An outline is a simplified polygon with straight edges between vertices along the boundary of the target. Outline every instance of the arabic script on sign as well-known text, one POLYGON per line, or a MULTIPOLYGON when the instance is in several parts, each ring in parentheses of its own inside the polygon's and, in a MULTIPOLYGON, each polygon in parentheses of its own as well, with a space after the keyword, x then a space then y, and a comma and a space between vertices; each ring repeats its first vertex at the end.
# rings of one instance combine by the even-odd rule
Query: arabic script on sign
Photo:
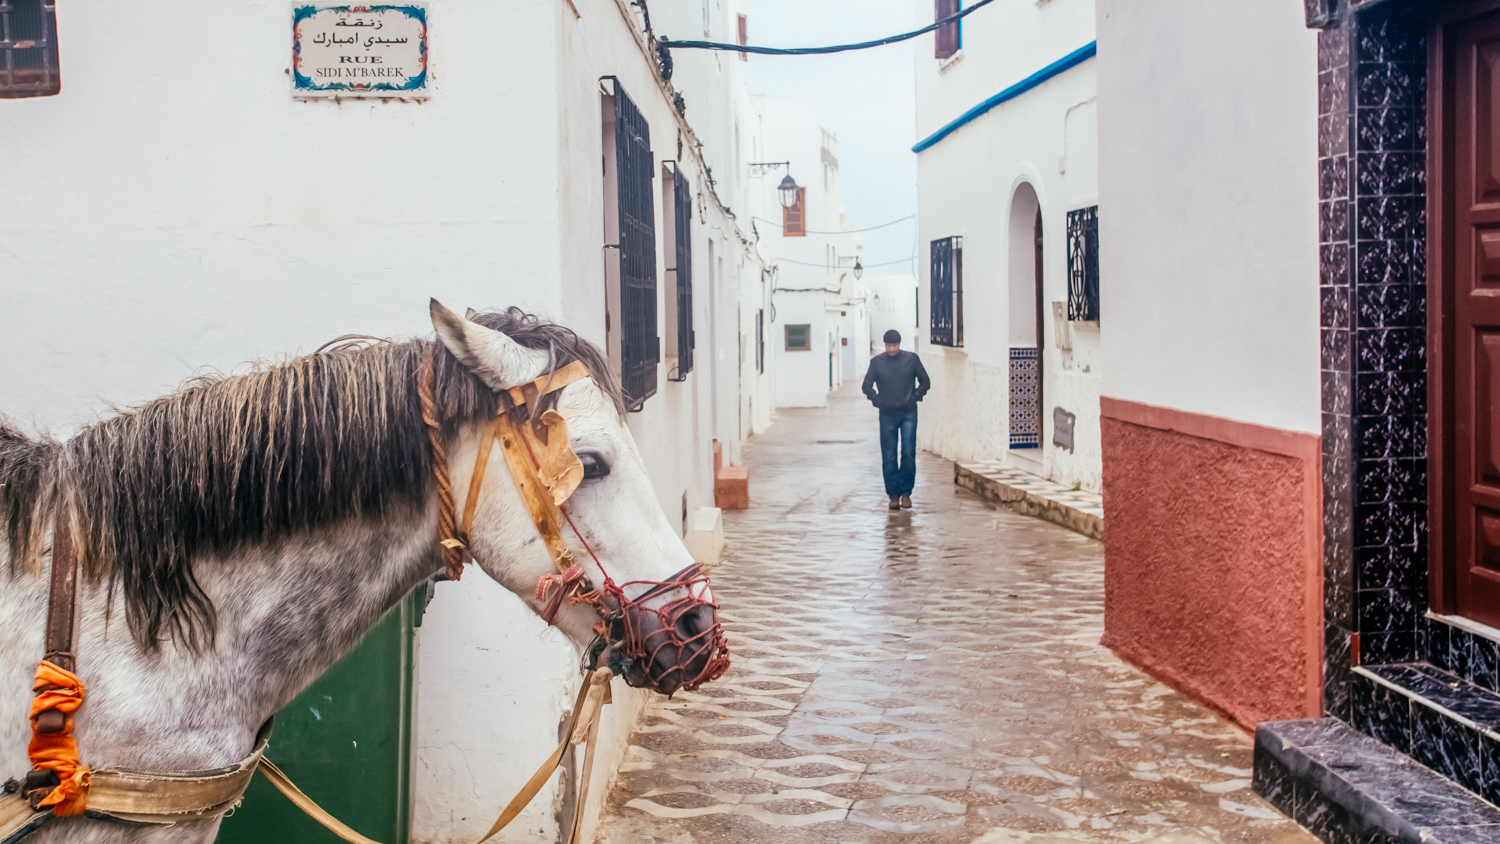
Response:
POLYGON ((427 15, 425 3, 396 5, 344 6, 298 6, 293 10, 293 85, 296 96, 385 97, 422 97, 427 95, 428 70, 427 15))

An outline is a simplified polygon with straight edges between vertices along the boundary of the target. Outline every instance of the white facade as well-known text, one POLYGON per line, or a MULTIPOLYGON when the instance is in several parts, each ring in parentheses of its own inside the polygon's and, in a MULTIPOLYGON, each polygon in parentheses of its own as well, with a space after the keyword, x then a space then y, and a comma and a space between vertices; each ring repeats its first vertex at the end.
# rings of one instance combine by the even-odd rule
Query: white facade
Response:
MULTIPOLYGON (((643 39, 640 10, 620 0, 573 0, 536 4, 441 0, 430 4, 430 96, 424 100, 296 100, 290 92, 291 6, 235 0, 212 4, 167 0, 129 7, 85 0, 57 12, 66 81, 59 97, 4 101, 0 201, 12 211, 0 225, 0 410, 27 427, 65 435, 104 411, 158 397, 204 366, 229 371, 244 361, 306 353, 339 334, 428 334, 427 297, 461 308, 521 306, 607 345, 601 97, 601 77, 615 77, 649 121, 658 177, 669 160, 692 182, 696 367, 681 382, 669 381, 666 360, 658 368, 658 393, 628 420, 670 522, 712 511, 712 439, 737 463, 740 441, 771 419, 774 371, 756 371, 752 346, 756 311, 769 308, 769 266, 753 246, 749 217, 760 204, 742 166, 760 131, 734 61, 680 54, 679 73, 691 120, 680 119, 643 39)), ((472 841, 553 747, 576 671, 573 649, 515 599, 473 567, 462 583, 440 585, 419 634, 413 842, 472 841)), ((619 687, 608 721, 589 816, 594 816, 644 697, 619 687)), ((556 841, 559 791, 551 785, 499 841, 556 841)), ((657 197, 658 332, 666 351, 673 262, 661 238, 664 205, 657 197)), ((733 7, 714 1, 657 13, 702 22, 720 39, 732 31, 733 7)))
MULTIPOLYGON (((1095 491, 1101 488, 1099 401, 1102 370, 1100 321, 1068 321, 1067 212, 1099 205, 1095 60, 1087 59, 987 110, 919 153, 920 352, 933 381, 917 434, 922 447, 956 460, 1005 458, 1026 471, 1095 491), (963 347, 947 347, 931 343, 931 242, 952 237, 962 238, 963 347), (1011 349, 1040 347, 1040 448, 1011 448, 1011 349), (1075 416, 1073 450, 1053 445, 1056 408, 1075 416), (1037 290, 1035 222, 1040 209, 1042 232, 1040 298, 1037 290), (1061 302, 1061 320, 1053 315, 1061 302)), ((962 49, 949 59, 935 59, 930 35, 917 47, 917 140, 927 139, 978 105, 1094 42, 1094 0, 1053 0, 1043 3, 996 3, 962 19, 962 49)), ((916 4, 919 21, 933 21, 933 3, 923 0, 916 4)), ((1115 321, 1106 304, 1101 315, 1106 326, 1115 321)), ((1102 289, 1112 283, 1104 271, 1102 289)))
POLYGON ((1262 4, 1185 4, 1163 0, 1099 0, 1100 107, 1102 311, 1109 327, 1103 358, 1109 374, 1107 396, 1298 431, 1320 432, 1316 98, 1317 32, 1305 28, 1302 5, 1291 0, 1262 4), (1170 45, 1170 51, 1132 48, 1143 43, 1170 45), (1130 14, 1111 14, 1128 3, 1130 14))
POLYGON ((850 378, 862 377, 869 344, 868 296, 854 269, 862 254, 862 242, 858 233, 847 232, 844 206, 839 199, 838 139, 820 125, 812 109, 756 98, 765 139, 764 162, 789 162, 789 167, 768 172, 760 189, 764 197, 773 197, 784 173, 789 173, 804 190, 805 236, 789 235, 783 230, 780 203, 773 198, 766 205, 775 211, 775 219, 756 223, 775 267, 771 316, 767 328, 767 346, 773 348, 777 407, 826 406, 828 393, 850 378), (807 343, 793 342, 805 335, 807 343))
MULTIPOLYGON (((870 323, 869 328, 870 345, 866 358, 884 352, 883 336, 887 330, 897 330, 901 337, 901 349, 916 351, 917 339, 921 333, 919 315, 922 310, 917 302, 920 292, 917 278, 910 275, 885 275, 863 279, 869 294, 870 323)), ((864 370, 862 366, 859 378, 863 378, 864 370)))

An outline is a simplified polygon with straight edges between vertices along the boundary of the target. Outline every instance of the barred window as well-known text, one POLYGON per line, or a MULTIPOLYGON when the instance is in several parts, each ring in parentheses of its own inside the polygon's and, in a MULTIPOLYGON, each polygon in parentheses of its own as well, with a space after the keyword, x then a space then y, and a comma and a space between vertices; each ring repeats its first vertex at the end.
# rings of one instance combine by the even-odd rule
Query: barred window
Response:
POLYGON ((765 314, 764 309, 758 309, 756 315, 755 361, 757 373, 764 373, 765 369, 765 314))
MULTIPOLYGON (((935 35, 936 44, 935 49, 935 59, 945 59, 951 57, 961 49, 961 21, 955 21, 936 30, 935 35)), ((935 0, 935 20, 940 20, 958 14, 961 5, 960 0, 935 0)))
POLYGON ((784 326, 786 351, 811 351, 811 324, 790 324, 784 326))
POLYGON ((20 98, 56 95, 61 91, 54 0, 0 0, 0 98, 20 98))
POLYGON ((675 297, 669 297, 668 325, 676 331, 668 350, 668 357, 675 357, 677 362, 668 378, 673 381, 685 381, 687 374, 693 370, 695 341, 693 314, 691 228, 693 212, 690 183, 686 177, 675 165, 671 170, 664 167, 667 183, 664 187, 664 202, 674 210, 667 221, 669 247, 674 266, 669 269, 675 279, 675 297))
POLYGON ((933 344, 954 347, 963 347, 962 237, 950 237, 931 242, 930 288, 931 292, 931 340, 933 344))
POLYGON ((1068 274, 1068 320, 1073 321, 1096 321, 1100 319, 1099 259, 1098 226, 1098 206, 1067 212, 1068 274))
POLYGON ((657 302, 655 216, 653 195, 654 163, 647 121, 614 77, 605 77, 606 141, 612 142, 613 156, 606 156, 606 191, 614 193, 614 203, 607 202, 606 232, 618 257, 616 289, 609 294, 619 325, 607 325, 618 338, 611 337, 610 350, 620 364, 621 387, 627 409, 638 412, 657 389, 657 365, 661 359, 660 338, 657 333, 657 302))

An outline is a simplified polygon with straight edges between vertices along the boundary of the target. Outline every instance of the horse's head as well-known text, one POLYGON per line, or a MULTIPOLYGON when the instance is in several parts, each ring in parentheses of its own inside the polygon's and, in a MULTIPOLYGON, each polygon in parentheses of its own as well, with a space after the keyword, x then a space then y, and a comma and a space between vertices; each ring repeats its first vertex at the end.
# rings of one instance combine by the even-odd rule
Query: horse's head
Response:
MULTIPOLYGON (((650 687, 666 694, 710 680, 722 673, 727 653, 709 585, 663 513, 612 388, 590 376, 564 387, 556 396, 556 409, 566 421, 570 447, 583 464, 584 476, 563 507, 562 535, 603 602, 564 600, 553 622, 582 649, 594 645, 601 630, 609 648, 603 658, 634 687, 650 687), (609 610, 610 618, 600 619, 599 603, 609 610)), ((503 458, 488 462, 468 543, 481 568, 541 614, 547 607, 538 583, 558 571, 503 458)), ((559 364, 548 348, 535 348, 480 323, 481 315, 460 316, 433 300, 431 313, 438 338, 466 369, 498 393, 536 380, 559 364)), ((467 427, 449 453, 456 503, 461 513, 475 457, 490 429, 487 424, 467 427)))

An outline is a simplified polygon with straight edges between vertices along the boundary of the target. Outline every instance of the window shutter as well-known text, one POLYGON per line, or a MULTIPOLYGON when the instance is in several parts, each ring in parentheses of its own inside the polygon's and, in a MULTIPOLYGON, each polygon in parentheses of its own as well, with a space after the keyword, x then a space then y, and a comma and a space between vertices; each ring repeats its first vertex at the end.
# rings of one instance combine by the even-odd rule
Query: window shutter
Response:
MULTIPOLYGON (((961 22, 955 21, 936 30, 935 59, 946 59, 957 53, 961 47, 961 22)), ((935 21, 956 15, 960 10, 960 0, 935 0, 935 21)))
MULTIPOLYGON (((740 46, 748 46, 748 35, 747 16, 743 14, 737 15, 737 44, 740 46)), ((740 51, 739 56, 740 61, 748 61, 748 54, 740 51)))
POLYGON ((802 237, 806 235, 805 222, 805 188, 799 187, 797 191, 797 199, 795 204, 789 208, 783 207, 783 237, 802 237))
POLYGON ((621 385, 627 409, 637 412, 657 390, 657 365, 660 359, 660 339, 657 333, 657 301, 655 215, 652 185, 654 177, 654 159, 650 144, 649 123, 616 80, 613 91, 616 150, 616 168, 619 228, 618 244, 621 332, 621 385))
POLYGON ((60 93, 60 81, 55 8, 52 0, 0 0, 0 99, 50 96, 60 93))
POLYGON ((1068 270, 1068 319, 1074 321, 1096 321, 1100 319, 1098 216, 1098 205, 1067 212, 1068 270))

